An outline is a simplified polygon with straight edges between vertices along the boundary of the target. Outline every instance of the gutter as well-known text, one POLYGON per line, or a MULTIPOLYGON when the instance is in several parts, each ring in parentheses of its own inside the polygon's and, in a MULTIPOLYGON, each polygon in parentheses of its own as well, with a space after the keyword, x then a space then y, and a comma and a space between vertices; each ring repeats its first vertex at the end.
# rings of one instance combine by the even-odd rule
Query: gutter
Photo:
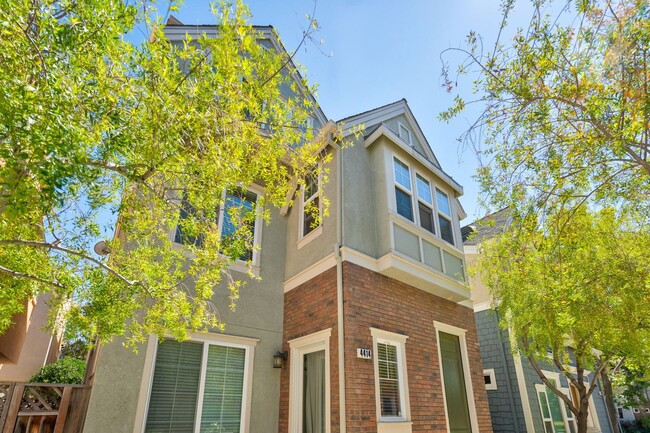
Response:
POLYGON ((337 323, 338 355, 338 377, 339 399, 339 417, 340 433, 346 433, 345 386, 345 361, 344 326, 343 303, 343 275, 341 249, 343 246, 343 188, 342 180, 343 164, 343 150, 341 146, 337 146, 338 151, 337 158, 337 171, 336 175, 337 189, 337 241, 334 252, 336 260, 337 274, 337 323))

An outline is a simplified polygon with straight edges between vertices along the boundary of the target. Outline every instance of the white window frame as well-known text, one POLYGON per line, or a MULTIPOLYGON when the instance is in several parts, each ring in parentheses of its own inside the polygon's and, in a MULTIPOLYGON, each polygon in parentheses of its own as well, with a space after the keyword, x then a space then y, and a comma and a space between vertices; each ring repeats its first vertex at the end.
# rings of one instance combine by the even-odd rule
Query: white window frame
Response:
POLYGON ((323 181, 322 177, 323 163, 322 159, 319 158, 316 169, 318 170, 317 188, 317 192, 305 200, 305 189, 304 184, 301 189, 300 196, 298 238, 298 249, 302 248, 308 242, 322 234, 323 216, 323 181), (304 232, 305 212, 305 208, 307 204, 315 199, 317 196, 319 200, 319 225, 306 234, 304 232))
POLYGON ((411 211, 413 216, 413 221, 399 214, 397 204, 397 197, 394 189, 393 192, 395 206, 395 211, 398 216, 403 219, 412 223, 416 223, 418 219, 415 211, 414 200, 414 185, 412 177, 413 170, 412 170, 410 165, 403 161, 394 154, 392 158, 392 163, 391 170, 394 187, 399 189, 403 192, 409 196, 410 202, 411 211), (398 182, 395 173, 395 167, 398 162, 406 167, 408 171, 410 185, 410 189, 403 185, 398 182))
POLYGON ((294 339, 289 341, 290 350, 289 359, 290 373, 289 396, 289 433, 302 433, 303 386, 304 364, 304 355, 310 353, 322 350, 326 351, 325 352, 325 433, 331 433, 331 413, 330 358, 330 347, 331 328, 330 328, 305 336, 294 339))
MULTIPOLYGON (((405 344, 408 336, 371 327, 370 330, 373 340, 373 358, 375 382, 376 410, 378 424, 383 423, 389 423, 393 426, 401 422, 411 425, 410 403, 408 385, 408 378, 406 360, 405 344), (397 351, 398 385, 401 412, 403 416, 381 416, 381 405, 380 384, 378 358, 378 343, 391 345, 396 347, 397 351)), ((378 427, 379 431, 382 428, 378 427)))
POLYGON ((412 145, 412 135, 411 131, 406 125, 401 122, 398 122, 398 135, 403 141, 409 145, 412 145), (405 131, 405 134, 402 134, 402 131, 405 131))
POLYGON ((472 433, 479 433, 477 414, 476 410, 468 356, 466 337, 467 330, 462 328, 456 327, 442 322, 434 321, 434 328, 436 332, 436 340, 441 383, 443 400, 446 418, 446 428, 448 433, 450 433, 450 429, 448 421, 448 410, 446 398, 442 360, 440 349, 440 342, 439 333, 442 332, 457 336, 459 341, 464 377, 469 414, 472 433))
POLYGON ((450 213, 453 213, 452 202, 449 194, 444 190, 436 186, 435 187, 433 193, 434 197, 436 213, 438 217, 435 222, 437 230, 438 237, 445 242, 449 243, 451 245, 455 245, 456 241, 455 229, 454 224, 454 219, 451 214, 447 214, 438 207, 438 191, 446 196, 450 211, 450 213), (442 237, 442 232, 440 224, 440 219, 441 217, 449 221, 451 226, 452 242, 449 242, 442 237))
MULTIPOLYGON (((243 189, 252 192, 257 196, 254 209, 257 215, 255 220, 254 227, 253 247, 251 263, 255 268, 259 268, 260 260, 260 248, 262 236, 261 234, 263 223, 262 214, 258 208, 259 201, 264 192, 263 188, 256 185, 251 185, 243 189)), ((227 191, 222 192, 222 198, 217 217, 218 223, 218 229, 219 237, 221 237, 223 227, 225 212, 225 203, 227 191)), ((248 270, 246 266, 246 261, 237 259, 232 263, 231 267, 235 270, 246 273, 248 270)), ((177 227, 174 227, 170 235, 174 245, 183 246, 186 244, 175 242, 175 238, 177 227)), ((182 200, 178 202, 182 204, 182 200)))
MULTIPOLYGON (((258 339, 211 333, 191 333, 187 341, 203 343, 203 354, 199 386, 197 393, 197 404, 195 416, 195 433, 200 433, 200 419, 202 407, 205 377, 206 371, 205 367, 209 345, 218 345, 245 349, 245 370, 243 386, 240 433, 249 433, 250 427, 251 403, 255 347, 259 341, 258 339)), ((145 363, 137 406, 134 432, 144 433, 151 394, 158 344, 158 337, 151 335, 148 341, 145 356, 145 363)))
POLYGON ((407 223, 414 224, 424 232, 439 239, 447 244, 455 247, 457 240, 456 226, 454 217, 445 213, 438 208, 437 197, 438 190, 446 196, 452 214, 454 211, 451 196, 444 188, 440 188, 430 177, 425 175, 411 164, 406 163, 402 158, 393 153, 391 153, 391 161, 390 174, 392 179, 393 187, 390 191, 392 198, 392 210, 395 216, 407 223), (399 214, 397 210, 397 198, 394 188, 398 188, 410 196, 413 221, 399 214), (420 219, 419 210, 417 205, 420 201, 432 210, 433 226, 434 232, 431 232, 423 227, 420 219), (408 168, 411 186, 410 190, 398 183, 395 174, 395 161, 398 161, 408 168), (419 197, 417 186, 417 180, 418 176, 427 181, 431 190, 432 200, 431 205, 419 197), (439 219, 441 216, 451 223, 452 241, 451 243, 442 238, 442 234, 439 219))
POLYGON ((485 377, 489 377, 490 379, 490 384, 485 384, 486 391, 487 390, 496 390, 498 389, 494 369, 484 369, 483 372, 483 376, 485 377))
MULTIPOLYGON (((560 380, 560 373, 544 370, 542 370, 546 378, 554 381, 558 390, 568 396, 571 401, 573 401, 573 394, 571 391, 571 383, 567 387, 563 387, 560 380)), ((577 431, 577 421, 572 413, 567 413, 566 403, 558 397, 566 431, 570 433, 569 423, 573 423, 575 431, 577 431)), ((594 428, 600 431, 600 425, 593 400, 593 394, 589 399, 588 428, 594 428)), ((541 383, 535 384, 536 393, 545 392, 547 388, 545 384, 541 383)), ((538 394, 537 399, 541 411, 542 409, 538 394)), ((585 385, 589 386, 589 383, 585 381, 585 385)), ((543 417, 543 411, 539 415, 543 417)), ((553 425, 553 432, 555 432, 555 428, 553 425)), ((552 417, 551 422, 553 423, 552 417)))

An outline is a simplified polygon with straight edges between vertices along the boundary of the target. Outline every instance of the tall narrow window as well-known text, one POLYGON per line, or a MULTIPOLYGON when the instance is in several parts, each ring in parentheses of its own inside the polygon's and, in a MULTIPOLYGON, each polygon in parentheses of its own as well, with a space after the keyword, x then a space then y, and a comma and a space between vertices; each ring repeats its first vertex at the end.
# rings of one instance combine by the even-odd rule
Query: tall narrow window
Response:
POLYGON ((396 209, 398 214, 414 222, 412 203, 412 192, 410 170, 408 166, 395 158, 394 163, 395 192, 396 200, 396 209))
POLYGON ((432 190, 429 181, 418 174, 416 176, 416 180, 418 200, 418 209, 420 226, 429 231, 435 234, 433 215, 433 211, 432 190))
POLYGON ((447 194, 436 188, 436 198, 438 210, 438 218, 440 229, 440 235, 442 239, 453 245, 454 243, 452 220, 450 204, 447 194))
MULTIPOLYGON (((567 433, 565 422, 559 397, 544 385, 536 385, 536 389, 544 423, 545 433, 567 433)), ((556 383, 554 379, 549 379, 549 381, 555 385, 556 383)))
POLYGON ((375 378, 378 422, 392 422, 408 421, 409 413, 407 379, 405 353, 405 344, 407 336, 374 328, 370 328, 373 339, 373 345, 376 356, 375 367, 375 378))
POLYGON ((398 134, 400 138, 410 145, 411 143, 411 132, 404 124, 400 123, 398 123, 398 134))
POLYGON ((322 214, 322 205, 321 201, 322 185, 321 178, 319 174, 322 168, 321 162, 306 178, 302 193, 302 236, 305 236, 315 230, 321 224, 322 214))

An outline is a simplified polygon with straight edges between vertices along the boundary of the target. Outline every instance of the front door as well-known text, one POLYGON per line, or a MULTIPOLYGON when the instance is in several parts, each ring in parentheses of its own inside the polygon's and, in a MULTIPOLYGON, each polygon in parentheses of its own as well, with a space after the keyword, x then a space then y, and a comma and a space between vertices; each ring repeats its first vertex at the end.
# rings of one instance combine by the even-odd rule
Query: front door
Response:
POLYGON ((460 347, 459 338, 455 335, 439 332, 439 338, 445 393, 447 412, 447 417, 450 433, 471 433, 471 426, 464 373, 460 347))
POLYGON ((325 350, 314 351, 303 356, 304 371, 303 380, 303 426, 302 433, 325 433, 325 350))

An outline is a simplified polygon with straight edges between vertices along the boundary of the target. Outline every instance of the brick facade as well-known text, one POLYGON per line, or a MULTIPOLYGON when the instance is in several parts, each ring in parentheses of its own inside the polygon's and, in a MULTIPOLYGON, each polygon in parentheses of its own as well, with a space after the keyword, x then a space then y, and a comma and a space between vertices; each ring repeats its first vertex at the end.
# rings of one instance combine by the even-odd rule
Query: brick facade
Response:
MULTIPOLYGON (((436 336, 433 322, 438 321, 467 330, 466 340, 479 429, 480 433, 492 433, 488 402, 484 384, 477 336, 472 309, 448 301, 362 267, 346 262, 343 266, 346 391, 346 411, 347 431, 351 433, 377 433, 374 367, 373 360, 357 358, 356 348, 373 348, 371 327, 409 336, 405 346, 412 428, 413 433, 447 433, 436 336)), ((332 268, 285 294, 285 309, 284 346, 288 351, 288 340, 332 327, 332 333, 330 358, 332 433, 339 433, 338 410, 338 368, 336 328, 336 268, 332 268)), ((289 363, 282 371, 280 413, 280 433, 287 433, 289 374, 289 363)))

